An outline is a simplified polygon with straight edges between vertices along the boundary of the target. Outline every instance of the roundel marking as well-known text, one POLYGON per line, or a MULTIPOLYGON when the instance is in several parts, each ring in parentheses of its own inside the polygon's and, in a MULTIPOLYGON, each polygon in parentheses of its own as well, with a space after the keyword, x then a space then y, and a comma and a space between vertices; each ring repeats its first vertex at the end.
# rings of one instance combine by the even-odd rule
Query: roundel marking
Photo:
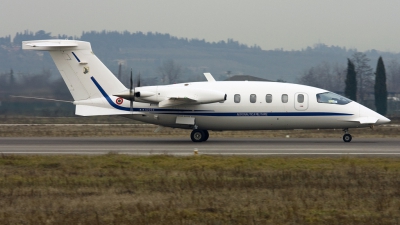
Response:
POLYGON ((119 97, 120 98, 117 98, 115 102, 117 103, 115 104, 121 105, 123 102, 123 98, 119 97))

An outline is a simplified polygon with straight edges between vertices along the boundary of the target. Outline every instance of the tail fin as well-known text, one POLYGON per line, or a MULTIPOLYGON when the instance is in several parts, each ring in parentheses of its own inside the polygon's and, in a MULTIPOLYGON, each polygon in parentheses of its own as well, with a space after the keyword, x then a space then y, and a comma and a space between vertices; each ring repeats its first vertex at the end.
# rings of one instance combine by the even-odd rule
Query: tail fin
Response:
POLYGON ((81 41, 71 40, 39 40, 35 41, 25 41, 21 44, 23 49, 48 51, 53 59, 60 73, 72 95, 75 101, 98 98, 102 98, 102 94, 96 86, 93 79, 102 84, 104 91, 108 93, 118 93, 126 89, 126 88, 111 72, 94 54, 92 51, 90 43, 81 41))

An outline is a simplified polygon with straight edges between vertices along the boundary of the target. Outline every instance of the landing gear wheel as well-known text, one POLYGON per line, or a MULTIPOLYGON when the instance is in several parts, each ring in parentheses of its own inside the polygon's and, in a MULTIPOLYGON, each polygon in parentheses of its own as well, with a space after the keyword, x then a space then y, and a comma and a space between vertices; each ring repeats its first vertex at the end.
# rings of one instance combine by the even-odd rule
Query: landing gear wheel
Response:
POLYGON ((191 132, 191 140, 194 142, 201 142, 205 140, 206 140, 206 133, 202 130, 196 129, 191 132))
POLYGON ((207 141, 209 137, 209 132, 207 130, 203 130, 205 134, 204 140, 202 141, 207 141))
POLYGON ((352 138, 353 137, 349 134, 344 134, 343 137, 343 141, 346 142, 351 142, 352 138))

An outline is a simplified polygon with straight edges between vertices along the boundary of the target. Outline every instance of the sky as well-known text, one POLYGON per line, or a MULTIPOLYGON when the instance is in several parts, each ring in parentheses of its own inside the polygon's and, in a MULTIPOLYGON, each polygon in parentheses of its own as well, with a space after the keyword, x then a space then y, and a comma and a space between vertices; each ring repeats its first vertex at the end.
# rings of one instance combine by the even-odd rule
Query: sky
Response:
POLYGON ((261 0, 157 0, 116 0, 110 1, 88 0, 69 0, 65 1, 43 0, 7 0, 2 2, 0 9, 0 38, 9 35, 14 36, 17 32, 45 30, 53 35, 64 34, 71 36, 80 36, 83 31, 99 31, 106 30, 110 31, 151 32, 168 33, 173 36, 188 38, 204 39, 209 42, 217 42, 223 40, 231 39, 250 46, 257 45, 266 50, 280 49, 289 50, 300 50, 319 43, 349 48, 355 48, 360 51, 364 51, 373 49, 381 51, 400 52, 400 0, 261 0))

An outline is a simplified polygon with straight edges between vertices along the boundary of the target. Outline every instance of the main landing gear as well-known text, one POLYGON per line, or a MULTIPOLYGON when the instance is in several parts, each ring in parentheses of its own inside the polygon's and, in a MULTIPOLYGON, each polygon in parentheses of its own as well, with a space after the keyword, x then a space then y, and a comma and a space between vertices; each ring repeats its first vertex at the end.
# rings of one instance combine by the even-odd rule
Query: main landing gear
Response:
POLYGON ((346 133, 343 135, 343 141, 346 142, 351 142, 352 138, 352 137, 348 132, 348 128, 346 128, 342 130, 346 133))
POLYGON ((207 141, 209 137, 209 132, 207 130, 195 129, 191 132, 191 140, 194 142, 200 142, 207 141))

